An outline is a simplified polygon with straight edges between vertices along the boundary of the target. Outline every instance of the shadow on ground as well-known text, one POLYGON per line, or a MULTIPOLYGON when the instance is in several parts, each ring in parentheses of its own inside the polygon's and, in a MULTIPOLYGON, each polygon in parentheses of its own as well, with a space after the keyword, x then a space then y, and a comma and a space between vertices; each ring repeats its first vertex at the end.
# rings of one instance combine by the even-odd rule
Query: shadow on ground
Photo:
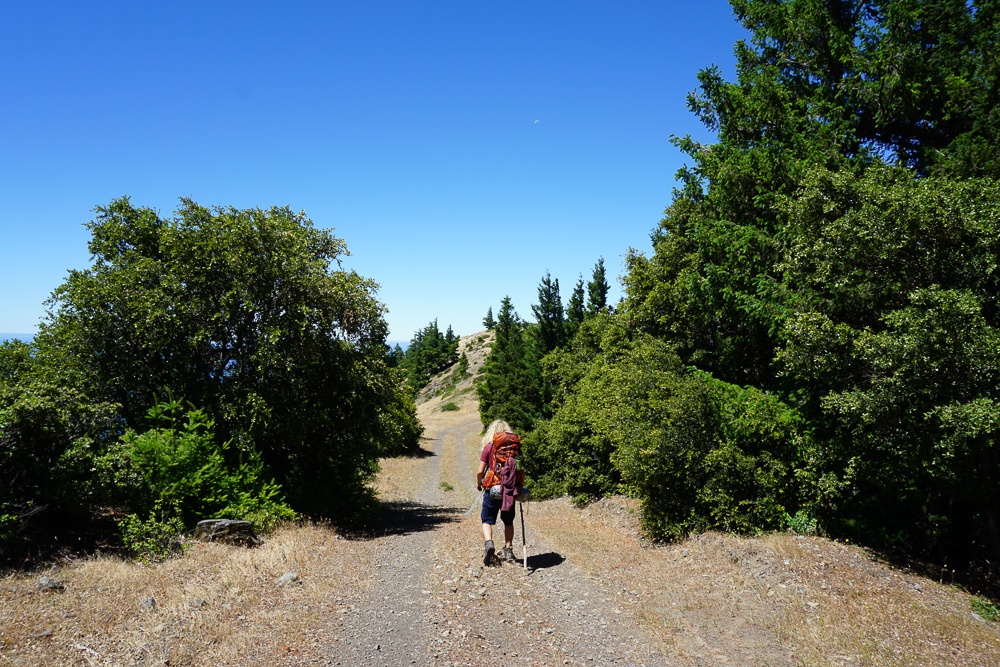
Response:
POLYGON ((122 512, 110 508, 82 505, 75 508, 52 508, 38 514, 25 528, 14 535, 3 545, 3 550, 0 554, 0 577, 13 573, 30 571, 40 568, 101 554, 115 554, 124 557, 128 556, 121 539, 118 524, 125 517, 122 512))
POLYGON ((371 539, 388 535, 403 535, 431 530, 441 525, 459 521, 462 517, 462 510, 455 508, 449 508, 406 501, 384 502, 381 508, 368 524, 347 536, 352 539, 371 539))
POLYGON ((548 552, 543 554, 533 555, 529 555, 527 560, 528 568, 531 570, 545 569, 557 566, 565 562, 565 558, 559 554, 554 552, 548 552))
POLYGON ((413 459, 423 459, 437 455, 433 452, 434 440, 429 438, 423 438, 422 436, 420 446, 408 450, 402 453, 400 456, 413 459))

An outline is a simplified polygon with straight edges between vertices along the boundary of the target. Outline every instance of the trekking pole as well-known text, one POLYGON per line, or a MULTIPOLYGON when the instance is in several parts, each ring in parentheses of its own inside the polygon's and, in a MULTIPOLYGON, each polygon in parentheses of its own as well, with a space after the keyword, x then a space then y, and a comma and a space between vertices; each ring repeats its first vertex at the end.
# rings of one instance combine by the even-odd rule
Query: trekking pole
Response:
POLYGON ((469 509, 465 514, 468 516, 482 500, 482 493, 479 493, 476 498, 476 499, 472 505, 469 509))
POLYGON ((523 553, 523 566, 526 572, 527 570, 527 561, 526 540, 525 531, 524 510, 524 506, 523 502, 520 503, 521 509, 522 537, 523 553))

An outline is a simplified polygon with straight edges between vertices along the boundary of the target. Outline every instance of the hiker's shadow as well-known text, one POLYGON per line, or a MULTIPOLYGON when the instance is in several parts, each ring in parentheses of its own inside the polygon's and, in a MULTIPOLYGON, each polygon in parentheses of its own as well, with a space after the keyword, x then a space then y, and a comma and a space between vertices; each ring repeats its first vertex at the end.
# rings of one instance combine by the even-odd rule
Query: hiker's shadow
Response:
POLYGON ((555 567, 563 563, 566 559, 558 553, 551 552, 534 555, 528 555, 527 564, 530 571, 555 567))

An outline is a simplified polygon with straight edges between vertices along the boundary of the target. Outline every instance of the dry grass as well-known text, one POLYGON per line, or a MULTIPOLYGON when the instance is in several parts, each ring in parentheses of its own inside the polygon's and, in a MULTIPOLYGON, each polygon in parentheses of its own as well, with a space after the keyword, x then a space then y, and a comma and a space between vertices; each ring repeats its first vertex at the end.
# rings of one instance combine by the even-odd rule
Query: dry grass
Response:
POLYGON ((64 592, 42 592, 37 587, 38 575, 7 576, 0 591, 0 665, 104 665, 142 662, 147 665, 209 665, 280 664, 300 661, 305 654, 320 652, 320 639, 330 632, 338 611, 348 610, 368 586, 366 562, 370 559, 371 544, 344 540, 328 527, 309 524, 281 529, 260 548, 252 549, 214 544, 194 544, 186 556, 152 566, 105 557, 87 559, 47 572, 49 577, 65 582, 64 592), (301 586, 277 587, 277 578, 292 570, 302 578, 301 586), (143 608, 143 597, 157 601, 153 610, 143 608))
POLYGON ((638 531, 636 503, 631 499, 617 498, 604 500, 580 511, 564 499, 532 504, 531 523, 558 544, 560 549, 591 575, 608 582, 625 598, 635 598, 635 611, 664 642, 682 654, 713 654, 755 664, 859 665, 1000 665, 1000 624, 975 620, 970 613, 970 596, 961 590, 877 563, 864 549, 820 538, 785 535, 746 538, 710 533, 675 545, 654 547, 644 541, 638 531))

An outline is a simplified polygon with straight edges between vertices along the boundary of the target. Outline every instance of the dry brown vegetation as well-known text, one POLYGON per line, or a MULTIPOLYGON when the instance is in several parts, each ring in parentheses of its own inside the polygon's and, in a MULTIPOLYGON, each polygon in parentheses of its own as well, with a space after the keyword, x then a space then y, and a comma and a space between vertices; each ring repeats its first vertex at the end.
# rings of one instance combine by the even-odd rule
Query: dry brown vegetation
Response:
POLYGON ((370 542, 345 540, 327 526, 307 524, 283 527, 257 549, 194 542, 185 556, 149 566, 102 555, 62 564, 45 572, 50 578, 64 583, 62 592, 38 589, 39 573, 6 575, 0 593, 0 665, 106 665, 117 664, 178 665, 299 664, 301 655, 328 643, 331 623, 338 611, 350 608, 364 592, 368 577, 364 565, 374 545, 370 542), (299 573, 303 583, 279 588, 277 579, 289 571, 299 573), (147 598, 156 600, 151 609, 147 598))
MULTIPOLYGON (((673 545, 652 545, 640 535, 636 501, 613 497, 580 509, 565 499, 529 504, 528 543, 543 542, 615 603, 616 612, 636 618, 671 664, 871 665, 1000 665, 1000 624, 974 619, 970 607, 971 596, 959 589, 881 563, 861 547, 815 537, 776 535, 746 538, 710 533, 673 545)), ((8 573, 0 582, 0 665, 187 665, 304 664, 327 661, 345 639, 343 620, 362 605, 375 577, 374 554, 386 544, 378 535, 349 540, 328 526, 309 523, 281 528, 258 549, 194 543, 184 556, 150 566, 101 555, 58 563, 38 571, 8 573), (299 573, 302 584, 279 588, 276 580, 287 571, 299 573), (65 584, 60 592, 37 588, 42 574, 65 584), (156 600, 153 609, 143 604, 146 597, 156 600)), ((436 591, 449 596, 461 571, 479 555, 478 520, 474 514, 443 525, 435 534, 433 549, 441 566, 427 575, 436 591)), ((446 440, 441 460, 442 502, 467 508, 476 497, 469 480, 478 455, 478 438, 466 436, 460 443, 446 440)), ((432 436, 477 417, 474 394, 454 392, 421 403, 420 416, 432 436), (460 409, 441 413, 441 404, 451 401, 460 409)), ((387 459, 375 486, 382 499, 407 501, 413 486, 414 458, 387 459)), ((565 646, 538 640, 538 661, 561 665, 565 646)), ((467 620, 449 616, 447 604, 436 622, 471 642, 467 620)), ((525 600, 542 584, 506 567, 496 577, 522 577, 525 600)), ((455 644, 451 654, 443 643, 427 655, 460 658, 464 644, 455 644)), ((523 607, 538 617, 560 612, 526 600, 523 607)), ((527 626, 511 620, 511 638, 523 635, 527 626)))
POLYGON ((862 548, 821 538, 779 534, 750 539, 713 533, 696 536, 676 545, 650 546, 639 534, 635 502, 629 498, 606 499, 581 511, 565 499, 533 504, 532 524, 556 542, 587 573, 609 582, 612 589, 638 590, 637 612, 666 645, 684 654, 706 650, 744 663, 765 664, 770 645, 787 646, 801 665, 1000 665, 1000 624, 975 620, 970 611, 970 595, 958 589, 881 564, 862 548))

